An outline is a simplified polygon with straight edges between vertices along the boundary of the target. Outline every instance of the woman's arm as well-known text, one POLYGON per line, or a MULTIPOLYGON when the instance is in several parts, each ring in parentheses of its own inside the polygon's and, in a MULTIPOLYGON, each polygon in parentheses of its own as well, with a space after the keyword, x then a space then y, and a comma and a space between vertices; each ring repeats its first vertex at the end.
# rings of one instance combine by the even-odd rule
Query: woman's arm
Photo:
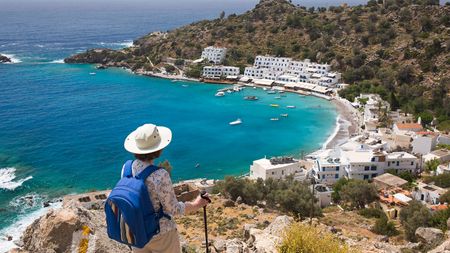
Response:
POLYGON ((163 170, 161 181, 159 185, 159 190, 157 191, 158 197, 163 207, 163 211, 173 216, 178 216, 194 212, 208 204, 208 201, 198 196, 194 201, 190 202, 179 202, 176 197, 170 177, 169 173, 167 171, 163 170))

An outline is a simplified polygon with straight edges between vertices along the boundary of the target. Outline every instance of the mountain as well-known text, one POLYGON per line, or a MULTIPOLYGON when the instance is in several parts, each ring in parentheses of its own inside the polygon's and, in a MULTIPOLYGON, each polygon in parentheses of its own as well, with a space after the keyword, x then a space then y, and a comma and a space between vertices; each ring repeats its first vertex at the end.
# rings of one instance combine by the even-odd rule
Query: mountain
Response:
MULTIPOLYGON (((434 0, 371 0, 365 5, 350 7, 345 5, 326 8, 305 8, 284 0, 261 0, 253 9, 240 15, 221 15, 218 19, 201 21, 175 29, 166 33, 156 32, 144 36, 134 41, 134 47, 116 51, 95 49, 67 58, 66 63, 101 63, 114 66, 122 66, 136 70, 159 71, 155 67, 164 65, 166 61, 176 59, 198 59, 203 48, 211 45, 228 47, 228 51, 225 63, 242 67, 252 64, 255 56, 261 54, 292 57, 299 59, 309 58, 313 61, 331 63, 334 69, 343 73, 343 81, 352 84, 339 93, 351 101, 362 92, 372 92, 377 93, 390 102, 393 109, 401 108, 424 118, 437 118, 441 129, 450 130, 450 99, 448 95, 450 86, 450 8, 448 4, 443 6, 434 0)), ((186 66, 186 74, 198 75, 201 66, 186 66)))

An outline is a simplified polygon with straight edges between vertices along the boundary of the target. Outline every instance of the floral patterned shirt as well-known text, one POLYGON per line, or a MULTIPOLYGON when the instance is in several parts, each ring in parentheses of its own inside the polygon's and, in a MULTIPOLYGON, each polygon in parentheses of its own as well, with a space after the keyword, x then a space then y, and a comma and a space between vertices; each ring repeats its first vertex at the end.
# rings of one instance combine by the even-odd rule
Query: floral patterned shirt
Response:
MULTIPOLYGON (((158 212, 162 204, 163 212, 171 216, 171 217, 183 215, 185 214, 185 204, 178 201, 174 192, 172 183, 170 178, 170 174, 164 169, 158 169, 147 178, 145 182, 147 186, 149 194, 151 200, 155 211, 158 212)), ((152 238, 156 238, 159 236, 172 230, 176 229, 176 224, 172 219, 170 220, 164 217, 160 219, 160 233, 152 238)), ((132 170, 133 176, 137 175, 146 168, 151 165, 149 162, 139 160, 135 160, 132 165, 132 170)), ((122 171, 123 174, 123 168, 122 171)))

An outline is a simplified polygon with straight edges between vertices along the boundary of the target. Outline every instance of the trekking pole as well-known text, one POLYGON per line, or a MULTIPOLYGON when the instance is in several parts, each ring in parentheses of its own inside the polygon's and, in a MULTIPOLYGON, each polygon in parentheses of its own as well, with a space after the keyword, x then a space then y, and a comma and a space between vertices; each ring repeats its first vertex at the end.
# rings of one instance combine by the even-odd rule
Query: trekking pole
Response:
MULTIPOLYGON (((207 219, 206 206, 204 206, 203 209, 204 222, 205 232, 205 237, 206 249, 206 253, 209 253, 209 247, 208 236, 207 219)), ((210 204, 211 202, 210 197, 206 196, 206 191, 203 190, 200 195, 202 197, 200 198, 206 199, 210 204)))

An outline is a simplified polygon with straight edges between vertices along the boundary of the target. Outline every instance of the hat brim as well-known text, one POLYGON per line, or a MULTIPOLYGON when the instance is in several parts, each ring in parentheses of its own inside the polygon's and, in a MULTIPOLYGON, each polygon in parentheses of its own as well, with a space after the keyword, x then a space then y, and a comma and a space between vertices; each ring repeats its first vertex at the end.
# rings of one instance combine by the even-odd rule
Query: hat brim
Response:
POLYGON ((168 146, 172 139, 172 133, 170 129, 166 127, 161 126, 157 126, 158 131, 161 138, 161 141, 156 145, 155 146, 144 149, 139 148, 136 143, 134 138, 135 134, 136 131, 134 131, 128 135, 124 142, 124 147, 128 152, 136 154, 146 154, 155 152, 163 149, 167 146, 168 146))

